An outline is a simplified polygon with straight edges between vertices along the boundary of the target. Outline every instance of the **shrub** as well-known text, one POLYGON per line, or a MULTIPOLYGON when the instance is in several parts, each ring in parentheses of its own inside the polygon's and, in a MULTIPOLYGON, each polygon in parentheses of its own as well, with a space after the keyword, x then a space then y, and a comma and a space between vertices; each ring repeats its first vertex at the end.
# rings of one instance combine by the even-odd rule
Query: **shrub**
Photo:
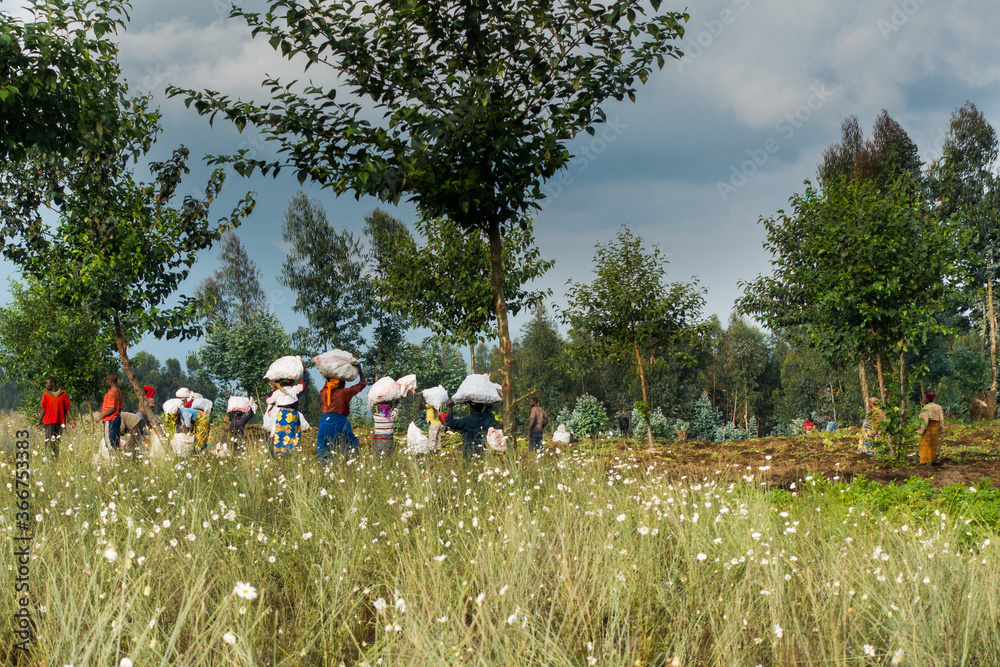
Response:
POLYGON ((711 403, 707 391, 703 391, 700 397, 693 402, 693 416, 691 426, 689 430, 689 439, 717 440, 716 436, 717 432, 721 435, 724 422, 719 412, 711 403))
POLYGON ((596 398, 585 393, 577 401, 567 426, 571 432, 581 435, 586 435, 594 439, 607 424, 608 418, 607 410, 603 403, 596 398))

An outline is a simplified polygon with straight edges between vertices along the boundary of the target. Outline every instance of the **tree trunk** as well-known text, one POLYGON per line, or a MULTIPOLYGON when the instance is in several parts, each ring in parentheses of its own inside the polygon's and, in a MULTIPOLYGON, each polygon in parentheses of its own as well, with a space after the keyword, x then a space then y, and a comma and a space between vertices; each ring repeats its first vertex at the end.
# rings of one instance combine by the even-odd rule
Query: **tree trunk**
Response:
POLYGON ((901 350, 899 363, 900 395, 900 427, 902 429, 906 406, 905 372, 905 341, 901 341, 901 350))
POLYGON ((649 417, 649 412, 650 408, 647 396, 647 391, 642 361, 638 346, 637 341, 633 341, 641 385, 643 401, 646 407, 644 414, 644 418, 647 434, 647 441, 649 450, 653 450, 654 446, 649 417))
POLYGON ((864 403, 863 408, 864 414, 867 414, 868 410, 869 396, 866 373, 863 361, 859 361, 859 376, 864 403))
POLYGON ((475 353, 475 344, 470 343, 469 348, 470 346, 470 374, 476 374, 475 353))
POLYGON ((886 406, 886 396, 885 391, 884 378, 880 353, 876 353, 876 364, 880 394, 880 398, 883 406, 886 406))
POLYGON ((515 420, 514 399, 512 380, 512 358, 508 319, 504 290, 505 284, 505 270, 502 254, 502 241, 499 222, 495 219, 490 221, 488 230, 491 270, 491 286, 496 305, 496 313, 498 329, 498 336, 501 365, 500 369, 503 392, 503 402, 502 417, 504 434, 511 438, 512 450, 516 452, 517 442, 517 428, 515 420))
POLYGON ((131 365, 120 319, 117 311, 112 312, 116 343, 122 364, 123 369, 137 399, 139 408, 146 415, 154 429, 161 437, 165 437, 165 432, 160 422, 153 412, 152 407, 138 383, 131 365))
MULTIPOLYGON (((988 278, 987 285, 988 313, 990 332, 990 357, 991 361, 990 365, 991 377, 991 395, 996 397, 998 380, 997 379, 997 363, 996 359, 997 341, 997 326, 994 305, 992 272, 988 278)), ((992 270, 992 249, 990 254, 991 272, 992 270)))

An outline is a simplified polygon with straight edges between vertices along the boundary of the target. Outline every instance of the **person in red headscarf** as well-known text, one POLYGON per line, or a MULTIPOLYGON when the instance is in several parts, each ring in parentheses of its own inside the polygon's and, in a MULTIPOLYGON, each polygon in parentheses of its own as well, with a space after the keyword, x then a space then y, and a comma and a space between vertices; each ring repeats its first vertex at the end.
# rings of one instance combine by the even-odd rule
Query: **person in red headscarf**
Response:
MULTIPOLYGON (((155 394, 155 388, 148 384, 143 386, 143 392, 151 410, 155 411, 155 406, 152 400, 155 394)), ((143 405, 139 405, 136 415, 143 415, 148 422, 148 416, 144 414, 143 405)))
POLYGON ((942 407, 934 402, 935 394, 929 392, 924 395, 924 404, 920 416, 922 423, 917 433, 921 436, 919 449, 920 465, 940 465, 937 460, 938 444, 939 435, 943 429, 944 415, 942 407))

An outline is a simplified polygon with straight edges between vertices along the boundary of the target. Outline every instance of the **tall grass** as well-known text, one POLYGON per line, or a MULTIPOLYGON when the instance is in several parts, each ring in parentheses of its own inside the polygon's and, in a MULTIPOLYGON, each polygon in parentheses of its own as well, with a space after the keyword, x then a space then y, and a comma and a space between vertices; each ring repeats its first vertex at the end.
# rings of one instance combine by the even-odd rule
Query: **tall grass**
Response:
MULTIPOLYGON (((241 457, 154 461, 123 457, 107 468, 93 466, 93 437, 74 432, 59 461, 46 460, 36 434, 33 463, 35 531, 31 579, 37 635, 33 663, 108 666, 127 656, 137 665, 716 665, 821 664, 990 665, 1000 653, 1000 558, 996 556, 997 495, 987 485, 935 495, 917 488, 882 492, 874 486, 805 479, 792 491, 768 491, 759 478, 729 480, 715 471, 702 479, 676 478, 667 467, 631 458, 597 458, 577 450, 520 458, 493 457, 465 465, 457 451, 420 459, 398 454, 379 464, 367 455, 323 469, 311 454, 272 460, 257 446, 241 457), (233 591, 239 581, 252 585, 258 597, 247 600, 233 591)), ((12 577, 3 591, 3 637, 12 637, 11 615, 16 605, 12 577)), ((13 491, 8 488, 0 526, 13 535, 13 491)), ((13 571, 12 548, 0 551, 0 564, 13 571)), ((11 480, 12 457, 0 464, 11 480)), ((0 652, 11 658, 12 639, 0 652)))

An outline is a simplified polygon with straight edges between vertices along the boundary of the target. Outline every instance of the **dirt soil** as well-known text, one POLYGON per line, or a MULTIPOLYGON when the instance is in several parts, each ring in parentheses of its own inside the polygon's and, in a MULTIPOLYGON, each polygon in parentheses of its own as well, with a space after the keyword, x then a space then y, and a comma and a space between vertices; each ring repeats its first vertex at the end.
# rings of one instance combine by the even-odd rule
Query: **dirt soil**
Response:
MULTIPOLYGON (((1000 481, 1000 422, 983 422, 973 425, 947 424, 940 440, 938 454, 939 467, 918 464, 916 441, 907 451, 906 464, 898 465, 857 453, 859 428, 841 429, 831 433, 819 432, 792 438, 763 438, 746 441, 722 443, 700 441, 681 443, 666 441, 657 444, 655 452, 640 451, 652 461, 667 462, 681 474, 699 477, 721 474, 731 478, 746 475, 763 475, 775 487, 786 487, 808 475, 822 474, 832 480, 848 481, 858 474, 878 482, 900 484, 912 477, 925 477, 932 486, 940 487, 955 483, 975 483, 984 478, 1000 481)), ((637 451, 636 442, 618 442, 617 451, 637 451)))

